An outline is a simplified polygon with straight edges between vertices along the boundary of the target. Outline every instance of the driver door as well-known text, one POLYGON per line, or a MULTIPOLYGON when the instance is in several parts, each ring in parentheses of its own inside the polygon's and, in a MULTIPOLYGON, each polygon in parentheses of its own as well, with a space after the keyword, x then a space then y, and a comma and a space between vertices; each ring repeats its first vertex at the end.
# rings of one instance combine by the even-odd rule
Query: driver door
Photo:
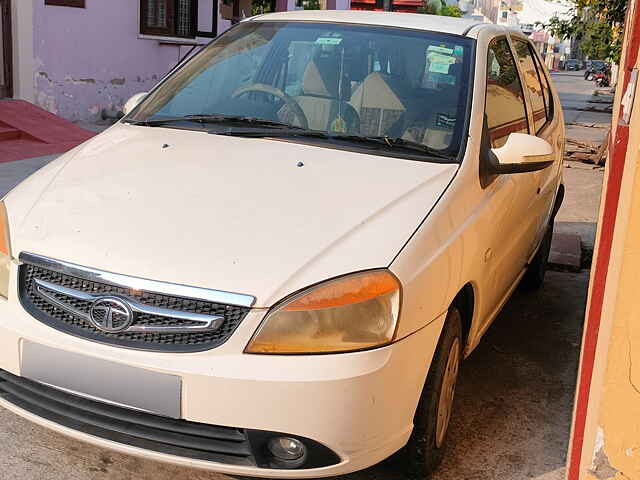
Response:
MULTIPOLYGON (((485 290, 486 303, 482 317, 485 323, 484 327, 494 318, 494 314, 508 296, 515 282, 526 266, 528 252, 532 234, 529 208, 532 196, 535 192, 533 176, 529 173, 497 175, 488 185, 484 185, 485 202, 488 213, 487 244, 484 261, 488 272, 488 286, 485 290)), ((508 40, 506 36, 496 38, 489 44, 487 58, 487 75, 485 109, 488 134, 492 149, 503 146, 511 133, 531 133, 528 117, 528 106, 517 64, 508 40)))

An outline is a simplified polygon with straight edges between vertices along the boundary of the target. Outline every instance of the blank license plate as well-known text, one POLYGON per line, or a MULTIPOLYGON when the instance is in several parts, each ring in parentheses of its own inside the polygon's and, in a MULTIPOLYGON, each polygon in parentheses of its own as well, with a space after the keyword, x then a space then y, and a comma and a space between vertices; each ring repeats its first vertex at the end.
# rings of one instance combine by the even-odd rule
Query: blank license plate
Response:
POLYGON ((181 377, 138 368, 75 353, 68 352, 27 341, 23 341, 21 364, 21 375, 26 378, 97 400, 179 419, 181 415, 181 377))

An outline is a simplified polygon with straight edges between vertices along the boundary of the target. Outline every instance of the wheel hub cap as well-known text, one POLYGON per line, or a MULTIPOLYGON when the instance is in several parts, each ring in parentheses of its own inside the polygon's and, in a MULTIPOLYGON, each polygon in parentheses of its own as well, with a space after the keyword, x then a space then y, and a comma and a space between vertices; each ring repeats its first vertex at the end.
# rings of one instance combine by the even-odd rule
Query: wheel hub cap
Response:
POLYGON ((460 358, 460 343, 457 337, 451 346, 446 367, 443 377, 437 413, 436 440, 437 449, 443 445, 450 420, 459 368, 460 358))

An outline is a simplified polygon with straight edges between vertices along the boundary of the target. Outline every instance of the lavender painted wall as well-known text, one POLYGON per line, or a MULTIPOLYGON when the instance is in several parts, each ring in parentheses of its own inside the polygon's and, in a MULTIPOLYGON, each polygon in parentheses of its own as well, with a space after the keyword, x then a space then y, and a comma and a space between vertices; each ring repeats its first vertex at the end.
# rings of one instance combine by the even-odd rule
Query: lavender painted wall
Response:
MULTIPOLYGON (((158 41, 139 38, 138 0, 86 0, 86 9, 43 5, 45 0, 34 0, 34 13, 35 98, 37 104, 50 111, 70 120, 90 120, 99 118, 102 109, 119 109, 132 94, 150 89, 190 48, 173 45, 161 45, 158 41)), ((213 0, 200 0, 199 27, 210 31, 213 0)))

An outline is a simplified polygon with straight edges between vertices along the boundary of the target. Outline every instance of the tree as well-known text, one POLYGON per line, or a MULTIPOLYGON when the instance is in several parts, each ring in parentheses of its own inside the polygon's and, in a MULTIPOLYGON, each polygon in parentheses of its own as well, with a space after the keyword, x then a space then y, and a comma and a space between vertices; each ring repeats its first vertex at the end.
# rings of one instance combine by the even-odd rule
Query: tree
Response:
POLYGON ((440 15, 454 17, 462 17, 462 12, 458 6, 456 5, 448 5, 444 4, 442 8, 440 14, 440 15))
POLYGON ((567 17, 563 18, 553 17, 545 27, 555 36, 564 39, 572 38, 580 42, 581 50, 592 59, 606 59, 618 64, 620 59, 623 31, 627 5, 628 0, 572 0, 573 4, 567 17))
POLYGON ((457 5, 449 5, 443 0, 423 0, 423 6, 418 8, 418 13, 435 15, 455 17, 462 17, 462 12, 457 5))

